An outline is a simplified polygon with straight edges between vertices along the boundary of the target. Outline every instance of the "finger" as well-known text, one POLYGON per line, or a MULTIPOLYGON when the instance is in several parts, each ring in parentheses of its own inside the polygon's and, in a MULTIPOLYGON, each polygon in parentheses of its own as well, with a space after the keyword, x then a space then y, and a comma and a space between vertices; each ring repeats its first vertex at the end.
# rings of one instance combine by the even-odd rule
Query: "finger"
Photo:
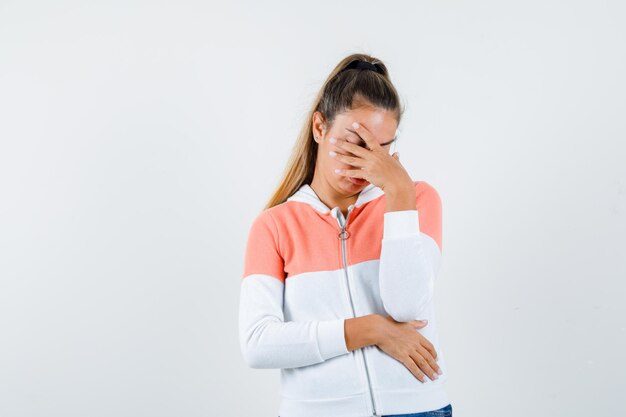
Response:
POLYGON ((361 169, 356 170, 340 169, 335 169, 335 173, 336 173, 340 175, 358 178, 364 179, 368 180, 365 176, 365 172, 361 169))
POLYGON ((421 328, 426 326, 428 324, 427 320, 413 320, 414 327, 415 326, 419 326, 416 328, 421 328))
POLYGON ((354 167, 361 167, 365 166, 366 161, 363 159, 358 157, 354 157, 337 153, 333 151, 329 151, 329 155, 337 160, 345 163, 354 167))
POLYGON ((422 382, 427 382, 427 378, 425 374, 422 372, 416 364, 414 360, 409 356, 406 360, 402 361, 402 362, 409 371, 418 379, 422 382))
POLYGON ((370 151, 360 146, 350 142, 344 139, 336 138, 335 147, 339 149, 360 157, 366 159, 369 155, 370 151))
MULTIPOLYGON (((435 380, 438 376, 434 369, 431 368, 429 361, 418 351, 416 350, 409 353, 409 355, 424 374, 428 375, 431 380, 435 380)), ((428 353, 425 354, 429 357, 428 353)))
POLYGON ((369 149, 369 150, 382 149, 382 148, 374 136, 369 130, 359 123, 355 121, 352 125, 353 128, 357 133, 366 143, 369 149))
POLYGON ((433 344, 430 341, 420 334, 419 333, 420 340, 419 342, 422 347, 428 351, 430 355, 432 355, 435 360, 437 360, 437 353, 435 349, 433 344))
POLYGON ((440 374, 441 370, 439 365, 436 360, 436 356, 431 354, 431 352, 427 350, 422 346, 418 346, 417 350, 428 363, 431 368, 435 373, 440 374))

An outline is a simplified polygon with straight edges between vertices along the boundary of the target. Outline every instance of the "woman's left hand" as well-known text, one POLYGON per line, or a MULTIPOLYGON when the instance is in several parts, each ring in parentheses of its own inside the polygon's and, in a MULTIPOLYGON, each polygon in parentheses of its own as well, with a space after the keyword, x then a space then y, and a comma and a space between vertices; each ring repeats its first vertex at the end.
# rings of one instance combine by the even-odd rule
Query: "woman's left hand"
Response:
POLYGON ((358 134, 365 142, 369 149, 363 147, 342 139, 336 139, 335 146, 340 150, 353 155, 348 155, 337 153, 333 158, 359 169, 334 170, 337 174, 350 177, 362 178, 366 180, 386 192, 393 189, 411 189, 413 186, 413 181, 401 163, 397 151, 392 155, 378 143, 371 132, 363 126, 355 122, 352 126, 358 134))

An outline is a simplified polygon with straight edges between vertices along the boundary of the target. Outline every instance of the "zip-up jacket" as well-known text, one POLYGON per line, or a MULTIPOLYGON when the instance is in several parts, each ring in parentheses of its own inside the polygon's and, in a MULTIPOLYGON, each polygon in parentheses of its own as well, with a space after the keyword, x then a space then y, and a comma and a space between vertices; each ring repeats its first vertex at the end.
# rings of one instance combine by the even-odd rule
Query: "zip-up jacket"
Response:
POLYGON ((416 210, 387 211, 384 191, 370 183, 359 194, 355 203, 350 205, 346 218, 338 207, 328 208, 306 183, 284 202, 261 212, 251 224, 247 241, 239 304, 239 335, 241 351, 247 365, 252 368, 277 368, 281 369, 279 417, 362 417, 414 413, 438 409, 450 403, 444 387, 447 376, 445 356, 439 344, 433 299, 434 282, 440 268, 442 255, 441 201, 438 192, 426 181, 414 181, 416 196, 416 210), (388 315, 397 321, 428 320, 426 327, 417 330, 434 345, 442 375, 433 381, 427 376, 423 383, 403 364, 374 345, 348 351, 345 340, 344 323, 346 319, 370 314, 388 315))

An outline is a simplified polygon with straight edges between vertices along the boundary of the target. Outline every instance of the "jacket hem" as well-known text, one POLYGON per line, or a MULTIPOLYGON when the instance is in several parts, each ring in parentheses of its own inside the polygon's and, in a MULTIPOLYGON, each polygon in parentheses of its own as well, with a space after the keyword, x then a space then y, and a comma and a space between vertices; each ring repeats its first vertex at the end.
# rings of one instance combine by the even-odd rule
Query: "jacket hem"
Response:
MULTIPOLYGON (((340 398, 311 400, 301 399, 293 399, 282 397, 278 415, 282 417, 370 417, 374 415, 368 409, 370 402, 368 391, 354 396, 340 398)), ((422 390, 374 390, 376 400, 377 416, 399 414, 408 414, 436 410, 449 404, 450 400, 444 387, 441 385, 422 390)))
POLYGON ((420 390, 384 391, 376 390, 377 408, 378 415, 410 414, 436 410, 449 404, 450 400, 443 385, 437 385, 428 389, 420 390))

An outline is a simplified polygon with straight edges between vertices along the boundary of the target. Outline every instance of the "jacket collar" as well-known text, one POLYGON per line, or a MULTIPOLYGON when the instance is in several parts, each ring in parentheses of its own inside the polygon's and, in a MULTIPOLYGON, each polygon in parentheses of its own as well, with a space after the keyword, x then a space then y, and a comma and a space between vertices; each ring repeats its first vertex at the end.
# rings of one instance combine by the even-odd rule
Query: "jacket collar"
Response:
MULTIPOLYGON (((339 211, 339 207, 330 208, 321 201, 309 184, 304 184, 292 195, 285 201, 297 201, 306 203, 319 212, 325 214, 333 211, 335 212, 339 211)), ((384 191, 371 183, 361 190, 355 203, 351 204, 348 209, 349 210, 354 207, 358 207, 384 194, 384 191)))

